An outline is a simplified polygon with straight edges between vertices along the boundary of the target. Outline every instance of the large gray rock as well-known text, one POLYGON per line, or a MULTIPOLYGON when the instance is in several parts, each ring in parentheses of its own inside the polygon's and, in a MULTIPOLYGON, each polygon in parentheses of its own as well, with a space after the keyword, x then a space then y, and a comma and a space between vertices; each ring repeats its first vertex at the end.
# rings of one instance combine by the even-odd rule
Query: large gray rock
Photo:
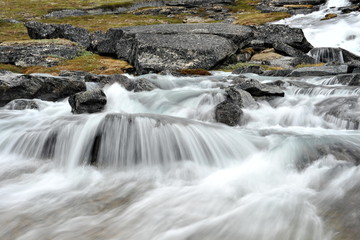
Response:
POLYGON ((127 57, 128 61, 137 68, 137 73, 141 74, 153 71, 155 72, 159 72, 165 69, 173 70, 178 69, 210 69, 217 65, 232 54, 236 52, 237 48, 232 41, 222 37, 214 35, 198 34, 178 34, 170 35, 148 34, 138 34, 135 39, 135 44, 131 44, 132 48, 131 51, 127 51, 129 47, 125 47, 125 52, 121 44, 117 49, 117 53, 118 57, 123 58, 127 57), (130 55, 129 53, 135 53, 130 55))
POLYGON ((33 66, 37 65, 46 66, 52 66, 57 64, 63 58, 67 59, 71 59, 77 56, 81 52, 82 48, 78 44, 65 40, 49 40, 47 41, 31 41, 9 42, 5 42, 0 44, 0 63, 13 64, 23 67, 33 66))
POLYGON ((106 96, 104 92, 100 89, 96 89, 96 90, 80 92, 70 96, 68 100, 69 103, 72 108, 72 113, 78 114, 85 113, 92 113, 101 112, 104 108, 107 102, 106 96))
POLYGON ((301 52, 306 53, 312 49, 313 47, 307 40, 304 35, 302 29, 296 28, 291 28, 285 25, 263 25, 254 27, 255 32, 254 39, 257 39, 259 41, 264 41, 265 45, 272 45, 276 51, 278 47, 280 52, 286 52, 291 56, 298 56, 299 52, 298 51, 294 54, 290 55, 291 54, 289 46, 292 47, 291 51, 295 51, 293 49, 301 51, 301 52))
POLYGON ((76 27, 69 24, 49 24, 32 21, 25 23, 30 38, 35 39, 49 39, 60 38, 67 39, 80 44, 86 49, 90 48, 92 39, 92 35, 86 30, 82 28, 76 27))
POLYGON ((198 34, 217 35, 229 39, 235 43, 239 48, 242 48, 247 40, 253 37, 254 33, 252 27, 236 25, 219 23, 213 24, 204 23, 202 24, 164 24, 144 26, 139 26, 119 28, 114 28, 109 30, 106 34, 105 40, 99 43, 98 48, 99 53, 112 54, 116 54, 116 47, 120 40, 134 42, 133 40, 137 35, 142 34, 174 35, 172 34, 198 34))
POLYGON ((15 99, 31 99, 36 98, 51 101, 55 101, 69 96, 78 92, 86 90, 85 82, 79 81, 73 81, 72 79, 63 77, 59 77, 48 75, 30 75, 12 74, 6 73, 1 75, 0 76, 0 106, 3 106, 9 102, 15 99))
POLYGON ((338 83, 343 85, 354 86, 360 86, 360 74, 341 74, 343 75, 338 75, 334 76, 334 83, 338 83))

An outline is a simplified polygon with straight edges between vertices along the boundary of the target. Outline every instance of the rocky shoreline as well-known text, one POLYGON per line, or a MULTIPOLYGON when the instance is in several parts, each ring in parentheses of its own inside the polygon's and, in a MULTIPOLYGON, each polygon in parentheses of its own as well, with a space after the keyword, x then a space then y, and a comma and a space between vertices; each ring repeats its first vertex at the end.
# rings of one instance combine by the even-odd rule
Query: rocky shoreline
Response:
MULTIPOLYGON (((206 70, 215 70, 232 64, 245 63, 245 65, 234 70, 232 76, 223 80, 229 83, 224 95, 225 100, 216 106, 214 112, 216 121, 232 126, 241 125, 243 108, 256 107, 258 100, 270 100, 284 96, 283 85, 288 84, 296 84, 297 78, 312 76, 334 76, 338 81, 350 86, 359 86, 360 72, 360 57, 340 48, 314 48, 306 39, 301 29, 280 25, 243 26, 223 23, 167 24, 113 28, 105 32, 90 32, 85 29, 66 24, 52 24, 30 21, 25 24, 31 38, 37 41, 0 43, 0 62, 20 66, 54 66, 62 59, 71 59, 86 51, 127 61, 134 67, 131 71, 138 75, 154 73, 178 75, 187 74, 193 75, 202 74, 212 74, 206 70), (288 77, 290 81, 279 81, 277 85, 262 83, 250 77, 249 73, 272 77, 288 77), (308 67, 297 68, 302 64, 308 64, 308 67)), ((102 111, 106 103, 106 96, 101 88, 108 84, 119 83, 128 91, 151 91, 159 87, 145 79, 132 80, 123 75, 98 75, 85 72, 65 71, 58 76, 38 74, 17 74, 7 71, 0 71, 0 105, 10 109, 36 109, 36 103, 30 99, 54 101, 68 97, 73 113, 92 113, 102 111), (87 91, 86 82, 96 83, 99 89, 87 91)), ((274 11, 292 4, 300 6, 324 4, 323 0, 290 1, 264 1, 258 7, 274 7, 274 11)), ((171 2, 151 2, 161 6, 184 7, 189 8, 205 5, 204 1, 190 1, 183 0, 171 2)), ((205 2, 212 7, 217 4, 232 4, 231 0, 205 2)), ((354 9, 359 1, 354 1, 354 9)))

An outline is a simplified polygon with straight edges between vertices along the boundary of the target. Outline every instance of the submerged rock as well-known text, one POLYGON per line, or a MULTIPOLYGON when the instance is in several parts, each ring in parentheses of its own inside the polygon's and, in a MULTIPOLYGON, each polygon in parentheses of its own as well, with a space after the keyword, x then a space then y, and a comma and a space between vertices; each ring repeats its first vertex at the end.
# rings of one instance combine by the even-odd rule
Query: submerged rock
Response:
POLYGON ((329 98, 317 104, 316 103, 316 108, 315 112, 320 115, 324 117, 325 120, 338 126, 343 128, 350 129, 359 129, 360 119, 360 100, 358 96, 351 96, 349 97, 335 97, 329 98))
POLYGON ((69 78, 63 77, 55 77, 57 76, 35 74, 33 75, 11 74, 0 75, 0 107, 15 99, 31 99, 36 98, 49 101, 55 101, 69 96, 78 92, 84 91, 86 89, 85 82, 81 81, 76 81, 69 78))
POLYGON ((284 91, 279 87, 275 85, 271 85, 260 83, 259 81, 252 79, 238 77, 234 79, 233 78, 233 82, 237 88, 244 90, 248 92, 254 97, 284 97, 284 91))
POLYGON ((80 92, 73 95, 69 97, 68 101, 70 105, 72 108, 72 113, 78 114, 85 113, 92 113, 101 112, 104 108, 107 102, 106 96, 104 92, 100 89, 96 89, 96 90, 80 92))
POLYGON ((13 110, 17 110, 34 109, 39 109, 39 107, 36 101, 27 99, 17 99, 8 103, 5 107, 6 109, 13 110))

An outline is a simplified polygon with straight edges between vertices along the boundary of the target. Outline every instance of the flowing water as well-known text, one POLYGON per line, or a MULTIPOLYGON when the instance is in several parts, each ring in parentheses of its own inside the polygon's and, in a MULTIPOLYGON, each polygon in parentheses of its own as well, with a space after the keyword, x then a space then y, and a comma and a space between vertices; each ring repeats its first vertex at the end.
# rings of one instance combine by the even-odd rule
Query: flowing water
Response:
POLYGON ((160 88, 149 92, 129 92, 117 84, 104 87, 108 100, 104 113, 73 115, 67 100, 54 103, 38 100, 39 110, 30 109, 21 111, 0 109, 0 240, 96 240, 100 239, 133 240, 294 240, 360 239, 360 211, 358 204, 360 197, 360 168, 356 165, 360 160, 360 112, 359 87, 342 85, 333 77, 283 78, 251 76, 265 83, 280 80, 285 81, 285 97, 266 102, 261 100, 258 107, 244 110, 243 125, 238 127, 230 127, 214 122, 214 106, 224 100, 224 89, 231 81, 228 73, 216 72, 210 77, 181 77, 154 75, 142 75, 160 88))
POLYGON ((341 14, 339 8, 349 6, 350 2, 347 0, 328 0, 326 4, 318 11, 306 15, 302 14, 296 15, 290 18, 278 21, 277 24, 287 24, 293 27, 297 27, 302 28, 307 39, 315 47, 340 47, 356 54, 356 55, 360 55, 360 16, 359 12, 354 12, 346 14, 341 14), (325 17, 326 14, 330 14, 334 13, 338 15, 337 17, 323 21, 320 20, 325 17))

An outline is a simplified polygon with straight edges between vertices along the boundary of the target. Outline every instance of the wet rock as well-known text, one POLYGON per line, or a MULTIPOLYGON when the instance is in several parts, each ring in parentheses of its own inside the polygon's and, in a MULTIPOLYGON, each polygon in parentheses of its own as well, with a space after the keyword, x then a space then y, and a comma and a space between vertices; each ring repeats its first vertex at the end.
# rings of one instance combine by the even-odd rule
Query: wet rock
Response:
POLYGON ((333 75, 344 74, 348 73, 349 70, 348 65, 332 65, 334 66, 329 66, 311 67, 299 68, 292 71, 288 76, 294 77, 313 76, 322 76, 333 75))
POLYGON ((0 44, 0 63, 14 64, 18 66, 24 67, 40 65, 41 66, 47 66, 47 67, 56 65, 62 59, 71 59, 77 56, 81 52, 82 48, 78 45, 72 42, 64 40, 47 40, 43 41, 29 41, 9 42, 5 42, 0 44))
POLYGON ((151 91, 157 88, 153 83, 146 79, 142 78, 131 82, 129 87, 126 89, 130 91, 133 90, 135 92, 147 91, 151 91))
POLYGON ((235 87, 229 87, 225 89, 225 94, 226 100, 218 104, 215 109, 215 120, 230 126, 234 126, 240 123, 243 113, 241 108, 250 108, 257 107, 258 105, 253 98, 249 93, 240 89, 236 89, 235 87))
POLYGON ((360 74, 342 74, 344 75, 340 75, 334 76, 334 81, 337 83, 345 85, 354 86, 360 86, 360 74))
POLYGON ((104 92, 100 89, 96 89, 96 90, 80 92, 73 95, 69 97, 68 101, 70 105, 72 108, 72 113, 78 114, 85 113, 92 113, 101 112, 104 108, 107 102, 106 96, 104 92))
POLYGON ((262 67, 260 66, 243 66, 245 67, 241 67, 236 69, 231 73, 234 74, 238 74, 249 73, 262 74, 264 71, 262 67))
POLYGON ((329 98, 317 104, 316 105, 315 112, 319 115, 323 116, 325 120, 338 126, 343 128, 350 129, 359 129, 360 117, 360 102, 358 96, 352 96, 348 97, 337 97, 329 98))
POLYGON ((266 71, 261 75, 267 76, 271 76, 284 77, 289 75, 292 71, 292 69, 286 69, 282 70, 270 70, 266 71))
POLYGON ((322 21, 334 18, 338 16, 337 14, 333 13, 328 13, 330 14, 327 14, 324 16, 325 17, 320 20, 322 21))
POLYGON ((39 107, 36 101, 27 99, 17 99, 8 103, 5 107, 6 109, 13 110, 17 110, 34 109, 39 109, 39 107))
POLYGON ((118 74, 108 75, 101 75, 91 74, 87 74, 85 77, 85 81, 88 82, 95 82, 99 84, 101 88, 102 87, 103 87, 107 84, 111 85, 115 83, 117 83, 121 85, 127 89, 132 87, 129 85, 131 84, 131 80, 127 77, 123 75, 118 74))
POLYGON ((60 38, 67 39, 74 42, 78 43, 87 49, 91 47, 91 34, 86 30, 82 28, 76 27, 69 24, 49 24, 32 21, 25 23, 30 38, 35 39, 51 39, 60 38))
POLYGON ((346 50, 341 48, 322 47, 320 48, 316 48, 312 49, 309 53, 309 55, 315 59, 317 63, 349 63, 353 62, 360 61, 360 56, 358 56, 346 50))
POLYGON ((218 104, 215 109, 215 118, 217 122, 223 123, 230 126, 235 126, 239 124, 241 117, 243 113, 240 107, 232 102, 225 101, 218 104))
POLYGON ((70 78, 63 77, 59 77, 48 75, 35 75, 9 74, 0 75, 0 106, 3 106, 9 102, 15 99, 31 99, 36 98, 49 101, 55 101, 69 96, 78 92, 83 91, 86 89, 85 83, 81 81, 75 81, 70 78))
POLYGON ((243 78, 239 77, 241 78, 234 78, 233 82, 237 88, 244 90, 248 92, 254 97, 284 97, 284 92, 280 87, 261 83, 258 81, 253 79, 243 78))

